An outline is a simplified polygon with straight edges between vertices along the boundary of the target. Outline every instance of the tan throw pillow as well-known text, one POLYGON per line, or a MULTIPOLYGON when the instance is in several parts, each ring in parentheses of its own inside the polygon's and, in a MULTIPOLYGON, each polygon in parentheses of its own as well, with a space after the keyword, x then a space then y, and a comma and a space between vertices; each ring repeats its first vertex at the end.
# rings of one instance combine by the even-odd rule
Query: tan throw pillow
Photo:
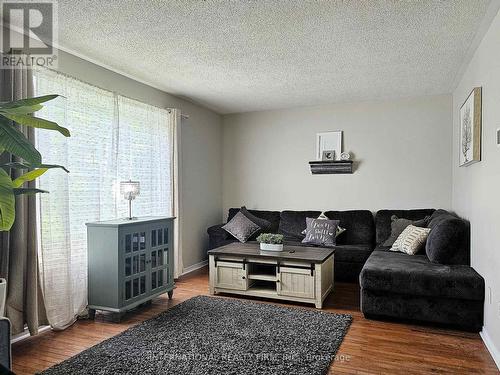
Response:
POLYGON ((423 245, 424 245, 431 230, 430 228, 425 228, 417 227, 413 225, 408 225, 398 237, 389 251, 399 251, 411 255, 415 255, 423 245))

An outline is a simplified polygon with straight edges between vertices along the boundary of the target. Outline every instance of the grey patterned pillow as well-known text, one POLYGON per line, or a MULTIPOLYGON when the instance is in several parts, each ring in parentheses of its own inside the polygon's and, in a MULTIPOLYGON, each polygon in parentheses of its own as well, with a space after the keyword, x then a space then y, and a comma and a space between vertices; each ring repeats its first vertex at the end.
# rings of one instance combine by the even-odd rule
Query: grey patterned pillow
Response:
POLYGON ((335 246, 336 242, 336 230, 338 226, 339 222, 338 220, 328 220, 322 219, 306 218, 306 222, 307 226, 306 231, 306 235, 302 243, 309 244, 319 245, 324 246, 335 246))
MULTIPOLYGON (((337 226, 336 231, 336 236, 334 237, 338 237, 341 234, 346 231, 346 229, 339 226, 337 226)), ((317 219, 324 220, 329 220, 329 218, 322 212, 318 217, 317 219)), ((307 230, 305 228, 301 233, 301 234, 306 235, 307 230)))
POLYGON ((256 233, 261 229, 258 225, 253 222, 240 212, 238 212, 229 222, 225 224, 222 228, 241 242, 243 243, 247 242, 250 237, 256 233))

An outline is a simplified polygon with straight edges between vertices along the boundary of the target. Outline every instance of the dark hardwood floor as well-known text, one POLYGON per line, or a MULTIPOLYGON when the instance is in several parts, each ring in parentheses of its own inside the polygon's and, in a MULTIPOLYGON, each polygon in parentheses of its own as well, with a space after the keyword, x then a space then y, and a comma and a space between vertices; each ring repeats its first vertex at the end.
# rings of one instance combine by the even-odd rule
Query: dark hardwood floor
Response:
MULTIPOLYGON (((478 334, 421 326, 369 320, 365 319, 359 310, 359 287, 355 284, 336 283, 334 291, 325 302, 324 310, 332 312, 347 313, 353 315, 353 323, 341 346, 337 356, 330 369, 331 374, 426 374, 430 373, 449 374, 499 374, 498 370, 478 334)), ((81 320, 62 332, 48 331, 13 345, 13 368, 16 374, 32 374, 47 368, 123 331, 129 327, 158 314, 164 310, 196 295, 208 294, 208 270, 204 268, 183 277, 178 281, 173 300, 169 301, 166 295, 156 298, 151 305, 142 307, 126 314, 121 323, 111 323, 109 315, 97 313, 95 321, 81 320)), ((305 305, 290 304, 299 308, 313 308, 305 305)))

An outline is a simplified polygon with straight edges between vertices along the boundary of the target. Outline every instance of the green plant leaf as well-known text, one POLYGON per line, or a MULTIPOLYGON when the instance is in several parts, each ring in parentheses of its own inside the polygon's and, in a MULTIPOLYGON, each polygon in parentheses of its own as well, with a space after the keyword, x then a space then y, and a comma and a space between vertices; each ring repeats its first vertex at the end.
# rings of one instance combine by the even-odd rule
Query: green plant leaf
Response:
POLYGON ((6 231, 10 230, 15 220, 15 198, 12 186, 12 181, 10 177, 6 171, 0 168, 0 231, 6 231))
POLYGON ((13 115, 5 113, 2 113, 2 117, 3 116, 22 125, 30 126, 31 127, 40 128, 58 131, 66 137, 70 137, 70 133, 68 129, 60 126, 56 123, 51 121, 35 117, 28 115, 13 115))
POLYGON ((0 148, 17 156, 31 163, 37 164, 41 164, 41 155, 35 148, 31 142, 18 130, 5 119, 0 118, 0 148))
POLYGON ((48 191, 40 189, 34 188, 15 188, 14 187, 13 192, 15 195, 24 195, 22 194, 33 195, 39 193, 49 193, 48 191))
POLYGON ((46 168, 40 168, 28 172, 24 174, 12 181, 12 184, 13 188, 19 188, 26 182, 32 181, 37 178, 44 174, 48 169, 46 168))
POLYGON ((43 108, 44 107, 40 104, 36 104, 38 105, 28 106, 18 107, 12 108, 8 108, 0 109, 0 114, 4 114, 5 113, 14 115, 27 114, 33 113, 43 108))
POLYGON ((11 163, 0 164, 0 168, 26 169, 30 170, 38 168, 45 168, 49 169, 58 168, 62 169, 67 173, 69 173, 69 170, 64 167, 64 166, 52 164, 35 164, 24 162, 9 162, 11 163))
POLYGON ((32 106, 46 102, 54 99, 60 96, 61 95, 54 94, 50 95, 47 95, 33 98, 23 99, 15 101, 7 102, 0 103, 0 110, 8 108, 15 108, 19 107, 32 106))

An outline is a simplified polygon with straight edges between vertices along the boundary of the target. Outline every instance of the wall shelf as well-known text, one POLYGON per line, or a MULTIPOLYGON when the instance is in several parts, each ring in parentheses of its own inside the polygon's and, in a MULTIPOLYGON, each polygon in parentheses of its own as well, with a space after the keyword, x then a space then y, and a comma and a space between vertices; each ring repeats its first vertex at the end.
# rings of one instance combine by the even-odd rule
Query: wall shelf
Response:
POLYGON ((312 174, 353 174, 353 160, 341 160, 339 161, 310 161, 309 163, 312 174))

